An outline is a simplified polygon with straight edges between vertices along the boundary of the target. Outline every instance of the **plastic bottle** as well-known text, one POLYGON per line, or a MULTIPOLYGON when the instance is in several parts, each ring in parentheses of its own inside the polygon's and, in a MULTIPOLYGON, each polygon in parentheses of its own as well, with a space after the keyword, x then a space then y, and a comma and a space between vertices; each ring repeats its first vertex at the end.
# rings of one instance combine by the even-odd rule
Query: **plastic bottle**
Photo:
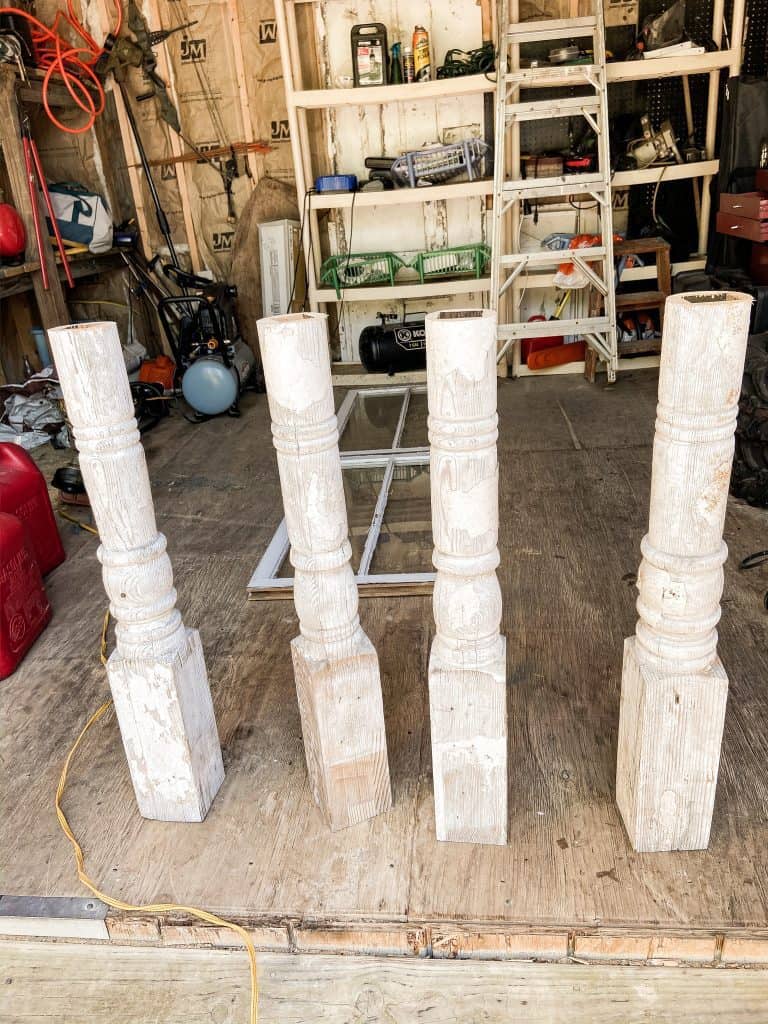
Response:
POLYGON ((414 53, 413 48, 406 43, 403 47, 403 78, 406 83, 411 83, 415 81, 415 74, 414 53))
POLYGON ((429 35, 426 29, 422 26, 417 25, 414 30, 413 37, 414 71, 414 81, 429 81, 431 78, 431 65, 430 56, 429 35))
POLYGON ((390 69, 390 84, 401 84, 403 81, 403 71, 401 51, 401 43, 397 42, 392 45, 390 69))

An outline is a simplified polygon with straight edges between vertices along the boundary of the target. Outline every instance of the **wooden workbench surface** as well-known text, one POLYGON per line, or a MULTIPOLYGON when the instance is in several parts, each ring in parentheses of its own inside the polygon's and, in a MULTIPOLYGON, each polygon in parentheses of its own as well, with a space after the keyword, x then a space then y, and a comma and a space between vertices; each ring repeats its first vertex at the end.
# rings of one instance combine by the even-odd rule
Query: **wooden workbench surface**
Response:
MULTIPOLYGON (((768 584, 765 569, 737 572, 739 559, 766 545, 767 515, 731 500, 726 528, 729 547, 720 649, 731 687, 711 845, 708 852, 640 855, 631 851, 613 797, 622 641, 635 627, 633 575, 647 515, 656 380, 652 371, 623 375, 612 390, 567 378, 499 383, 503 623, 509 647, 510 841, 506 848, 438 844, 434 838, 426 675, 432 620, 429 598, 375 598, 362 603, 363 624, 380 653, 394 802, 391 813, 334 835, 325 828, 308 789, 288 646, 298 627, 291 602, 247 602, 246 583, 282 514, 264 396, 249 396, 241 420, 224 417, 195 427, 178 414, 145 437, 160 526, 167 534, 185 621, 201 630, 228 775, 206 821, 198 826, 144 821, 137 814, 115 718, 96 724, 72 770, 65 806, 95 880, 113 895, 132 902, 176 901, 206 907, 259 925, 259 944, 280 948, 494 956, 516 949, 551 957, 597 953, 643 959, 674 956, 704 961, 768 957, 768 628, 760 597, 768 584)), ((97 649, 105 602, 94 538, 63 525, 69 560, 48 578, 54 620, 17 673, 0 685, 4 810, 0 823, 0 892, 27 895, 81 896, 69 847, 57 827, 52 800, 63 758, 83 723, 108 692, 97 649)), ((114 937, 213 941, 180 922, 163 925, 113 916, 107 921, 114 937)))

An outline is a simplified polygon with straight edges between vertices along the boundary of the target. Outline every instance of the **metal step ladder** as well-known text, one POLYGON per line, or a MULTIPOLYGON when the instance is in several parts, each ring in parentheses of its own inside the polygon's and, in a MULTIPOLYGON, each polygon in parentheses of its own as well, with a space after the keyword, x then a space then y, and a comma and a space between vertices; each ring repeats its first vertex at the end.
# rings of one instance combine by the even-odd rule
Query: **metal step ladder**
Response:
MULTIPOLYGON (((506 371, 508 351, 512 349, 512 373, 517 376, 520 369, 520 341, 524 337, 580 335, 606 365, 609 382, 615 380, 618 363, 616 321, 610 160, 605 59, 605 40, 602 0, 594 0, 596 16, 525 22, 510 21, 510 0, 499 0, 497 14, 498 41, 494 189, 491 272, 491 305, 498 312, 499 362, 506 371), (595 172, 536 178, 523 178, 520 147, 520 124, 525 121, 582 116, 596 135, 597 166, 595 172), (518 251, 523 202, 560 197, 590 197, 596 202, 602 244, 582 250, 518 251), (590 299, 589 310, 603 306, 599 315, 526 323, 517 320, 521 282, 529 271, 554 272, 559 264, 571 261, 584 274, 601 300, 590 299), (520 45, 531 42, 564 43, 589 37, 592 41, 592 64, 533 67, 520 67, 520 45), (524 90, 571 87, 581 87, 582 95, 525 101, 524 90)), ((518 0, 511 0, 515 12, 518 0)))

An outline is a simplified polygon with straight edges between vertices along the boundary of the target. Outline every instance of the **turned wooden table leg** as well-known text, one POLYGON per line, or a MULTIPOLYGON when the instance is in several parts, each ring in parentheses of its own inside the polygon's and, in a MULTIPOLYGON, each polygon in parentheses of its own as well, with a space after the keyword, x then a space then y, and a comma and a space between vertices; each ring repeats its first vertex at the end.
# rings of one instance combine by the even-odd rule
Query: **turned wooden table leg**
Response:
POLYGON ((111 611, 116 621, 116 647, 106 667, 140 812, 145 817, 168 821, 202 821, 223 780, 224 771, 199 632, 186 628, 176 607, 176 594, 164 536, 157 531, 144 450, 141 446, 118 332, 114 323, 91 323, 50 329, 48 335, 80 459, 80 466, 101 540, 98 552, 111 611))
POLYGON ((322 314, 292 314, 259 320, 258 330, 289 539, 294 570, 294 598, 301 632, 291 645, 308 772, 313 794, 331 829, 342 829, 385 811, 392 806, 378 658, 358 619, 358 591, 350 562, 351 553, 331 379, 326 316, 322 314))
POLYGON ((727 550, 722 538, 734 445, 733 440, 749 324, 751 297, 740 293, 679 294, 666 300, 648 532, 641 544, 643 557, 638 576, 638 622, 635 636, 625 641, 617 767, 617 801, 633 846, 639 851, 702 850, 708 845, 715 794, 728 686, 727 676, 717 653, 717 630, 727 550))
POLYGON ((426 326, 432 519, 434 543, 433 563, 437 571, 433 601, 436 631, 429 662, 429 685, 433 772, 437 839, 446 841, 503 844, 507 842, 507 754, 506 641, 499 633, 502 605, 496 570, 498 563, 498 489, 496 389, 496 314, 490 311, 466 310, 428 314, 426 326))

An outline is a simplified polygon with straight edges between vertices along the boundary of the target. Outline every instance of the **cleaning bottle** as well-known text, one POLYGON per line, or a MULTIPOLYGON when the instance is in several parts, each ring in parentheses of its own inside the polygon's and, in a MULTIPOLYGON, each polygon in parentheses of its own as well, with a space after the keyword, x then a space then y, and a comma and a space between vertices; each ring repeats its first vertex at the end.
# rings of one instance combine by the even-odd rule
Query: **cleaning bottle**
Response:
POLYGON ((401 43, 397 42, 392 45, 390 68, 390 84, 401 84, 403 81, 403 72, 401 50, 401 43))
POLYGON ((431 78, 431 67, 430 56, 429 35, 426 29, 422 26, 417 25, 414 30, 413 37, 414 71, 414 80, 418 82, 421 81, 429 81, 431 78))

